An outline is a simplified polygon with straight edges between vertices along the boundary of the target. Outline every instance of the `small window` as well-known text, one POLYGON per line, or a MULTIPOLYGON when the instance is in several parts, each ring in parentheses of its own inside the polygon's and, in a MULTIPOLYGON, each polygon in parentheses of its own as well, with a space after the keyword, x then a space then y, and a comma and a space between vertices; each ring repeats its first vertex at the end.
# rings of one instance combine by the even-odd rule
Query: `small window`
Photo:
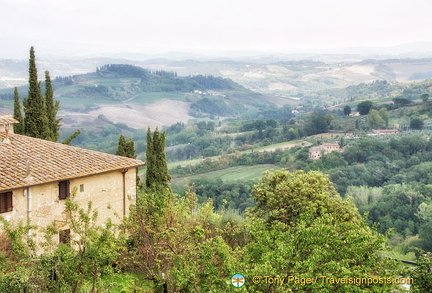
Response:
POLYGON ((84 184, 80 184, 80 192, 84 192, 84 184))
POLYGON ((64 180, 66 181, 60 181, 59 184, 59 199, 65 199, 69 197, 70 195, 70 184, 69 180, 64 180))
POLYGON ((4 193, 0 193, 0 213, 4 213, 7 212, 12 211, 13 206, 12 205, 12 192, 6 192, 4 193))
POLYGON ((59 231, 59 243, 61 243, 65 244, 70 245, 70 239, 71 241, 70 233, 70 229, 67 229, 59 231))

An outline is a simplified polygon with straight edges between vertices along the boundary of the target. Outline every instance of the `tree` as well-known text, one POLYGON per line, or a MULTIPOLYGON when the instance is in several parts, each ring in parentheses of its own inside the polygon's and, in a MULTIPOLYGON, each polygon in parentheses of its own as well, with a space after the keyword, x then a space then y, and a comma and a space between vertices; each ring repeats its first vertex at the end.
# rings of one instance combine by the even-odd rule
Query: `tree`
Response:
POLYGON ((32 137, 44 139, 48 139, 51 137, 50 133, 49 124, 47 116, 45 102, 40 89, 40 85, 38 81, 37 74, 37 70, 35 60, 35 55, 34 48, 32 47, 30 48, 29 71, 29 89, 28 96, 24 103, 24 114, 25 112, 24 122, 25 134, 32 137))
MULTIPOLYGON (((355 276, 361 278, 379 277, 391 275, 389 261, 381 258, 378 253, 383 247, 385 238, 367 225, 351 201, 342 201, 327 176, 315 171, 307 173, 300 171, 293 173, 283 170, 272 173, 268 172, 264 174, 261 182, 254 187, 252 195, 257 203, 256 208, 251 209, 248 218, 251 231, 251 241, 246 245, 244 263, 251 265, 246 274, 253 276, 263 272, 268 276, 281 278, 293 275, 297 278, 306 278, 310 276, 355 276)), ((278 292, 392 292, 392 285, 343 284, 332 282, 326 282, 323 278, 315 283, 307 285, 293 281, 284 288, 278 286, 278 292)), ((256 285, 256 291, 265 292, 267 284, 256 285)))
POLYGON ((126 141, 124 136, 122 135, 120 135, 118 143, 118 148, 116 154, 117 155, 121 156, 125 156, 126 158, 126 141))
POLYGON ((412 292, 419 293, 428 292, 432 292, 432 277, 431 273, 432 263, 432 253, 426 253, 420 250, 420 255, 417 260, 418 267, 411 272, 411 276, 414 281, 411 287, 412 292))
MULTIPOLYGON (((245 230, 241 228, 241 218, 238 214, 234 219, 231 215, 216 214, 210 201, 197 207, 197 197, 190 189, 184 197, 179 197, 175 200, 167 201, 163 207, 157 208, 159 202, 154 192, 145 193, 138 197, 136 207, 133 207, 126 224, 132 245, 127 254, 123 259, 127 266, 133 266, 134 270, 143 273, 146 278, 153 281, 156 292, 199 292, 227 292, 233 287, 226 279, 236 271, 241 271, 238 259, 239 253, 234 251, 228 244, 229 239, 233 240, 232 246, 239 246, 244 238, 245 230), (196 277, 203 276, 202 280, 196 277)), ((165 189, 161 192, 172 193, 165 189)), ((165 199, 173 196, 166 194, 165 199)))
POLYGON ((360 115, 367 115, 371 109, 373 105, 373 104, 370 100, 362 102, 357 105, 357 111, 358 111, 360 115))
POLYGON ((423 103, 426 103, 429 99, 429 94, 425 93, 421 95, 421 96, 423 103))
POLYGON ((50 132, 50 136, 46 139, 56 142, 59 138, 59 134, 60 124, 61 119, 56 118, 59 107, 59 101, 54 101, 54 94, 52 86, 51 77, 50 79, 49 71, 45 71, 45 98, 46 110, 48 121, 49 128, 50 132))
POLYGON ((134 141, 130 138, 126 143, 126 155, 127 157, 135 159, 138 156, 135 153, 135 145, 134 141))
POLYGON ((346 105, 343 110, 344 111, 344 115, 347 116, 349 116, 351 113, 351 107, 347 105, 346 105))
POLYGON ((18 134, 23 134, 25 133, 24 126, 24 119, 21 111, 20 100, 17 87, 15 87, 14 90, 14 113, 13 117, 18 121, 18 123, 14 125, 14 132, 18 134))
POLYGON ((169 181, 171 180, 171 176, 168 174, 168 170, 166 161, 165 146, 165 142, 166 132, 159 133, 158 129, 155 130, 152 137, 150 127, 148 128, 147 137, 146 160, 147 169, 146 172, 146 187, 150 188, 153 186, 164 186, 169 188, 169 181))
POLYGON ((63 141, 62 144, 69 145, 71 144, 72 140, 78 136, 81 132, 79 129, 77 130, 70 136, 63 141))
POLYGON ((117 155, 136 159, 134 141, 131 139, 130 138, 127 142, 123 135, 120 135, 118 144, 118 148, 116 154, 117 155))
POLYGON ((370 128, 373 129, 381 128, 384 124, 385 123, 383 119, 382 119, 378 110, 373 109, 373 110, 370 111, 367 117, 367 122, 370 128))
POLYGON ((385 127, 388 128, 389 120, 389 114, 386 108, 385 109, 384 107, 379 110, 379 114, 383 120, 385 124, 385 127))
POLYGON ((419 130, 423 128, 424 123, 423 119, 419 118, 420 117, 415 117, 410 120, 410 128, 412 129, 419 130))
POLYGON ((395 97, 397 98, 393 98, 392 101, 394 102, 394 106, 397 108, 406 106, 407 105, 412 103, 413 102, 408 99, 399 97, 395 97))

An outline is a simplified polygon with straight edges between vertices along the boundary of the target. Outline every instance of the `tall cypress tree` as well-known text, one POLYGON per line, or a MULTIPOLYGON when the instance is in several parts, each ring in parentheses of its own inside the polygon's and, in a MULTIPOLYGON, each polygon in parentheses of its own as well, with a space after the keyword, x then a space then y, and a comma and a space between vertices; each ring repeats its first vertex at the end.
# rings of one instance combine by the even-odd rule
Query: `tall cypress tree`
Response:
POLYGON ((125 156, 126 158, 126 141, 124 136, 122 135, 120 135, 118 144, 118 148, 116 154, 117 155, 121 156, 125 156))
POLYGON ((14 112, 13 116, 18 122, 18 123, 14 125, 14 132, 18 134, 23 134, 25 133, 24 128, 24 121, 23 116, 21 111, 21 107, 20 100, 17 87, 15 87, 14 90, 14 112))
POLYGON ((53 141, 58 141, 60 134, 59 136, 60 123, 61 119, 56 118, 59 107, 59 101, 54 101, 54 94, 52 86, 51 77, 50 79, 49 71, 45 71, 45 95, 46 111, 47 115, 50 134, 50 137, 46 139, 53 141))
POLYGON ((24 104, 24 114, 25 112, 24 122, 25 134, 32 137, 44 139, 50 139, 50 133, 46 111, 45 102, 43 97, 41 93, 40 86, 39 82, 38 82, 34 48, 32 47, 30 48, 29 71, 29 89, 28 96, 24 104))
POLYGON ((160 134, 158 129, 155 130, 152 137, 150 128, 148 128, 147 137, 146 162, 147 167, 146 174, 146 187, 149 188, 155 185, 160 186, 169 187, 169 181, 172 179, 168 173, 165 150, 164 151, 166 133, 165 131, 160 134))
POLYGON ((135 145, 134 141, 130 138, 126 143, 126 155, 127 157, 135 159, 137 157, 135 153, 135 145))

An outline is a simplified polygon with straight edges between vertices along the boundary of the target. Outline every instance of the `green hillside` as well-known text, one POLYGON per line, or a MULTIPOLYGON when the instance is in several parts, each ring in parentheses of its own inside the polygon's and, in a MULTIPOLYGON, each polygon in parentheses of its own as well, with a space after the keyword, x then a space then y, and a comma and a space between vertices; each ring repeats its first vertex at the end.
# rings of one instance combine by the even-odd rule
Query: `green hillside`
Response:
MULTIPOLYGON (((234 116, 252 109, 258 109, 262 110, 276 107, 272 103, 266 100, 264 96, 247 89, 229 79, 207 75, 178 76, 176 72, 160 71, 154 71, 127 64, 109 64, 96 68, 96 72, 65 77, 57 77, 53 82, 56 98, 60 103, 63 110, 84 112, 89 111, 100 105, 124 103, 147 105, 166 99, 183 101, 190 103, 190 115, 197 117, 205 117, 209 115, 226 116, 234 116)), ((0 93, 0 101, 4 104, 12 103, 13 98, 13 89, 2 89, 0 93)), ((28 87, 20 87, 19 92, 23 97, 28 92, 28 87)), ((41 84, 42 90, 45 85, 41 84)))
POLYGON ((207 114, 226 116, 239 114, 247 110, 246 105, 259 109, 268 107, 272 104, 265 100, 262 95, 255 93, 228 79, 209 75, 179 76, 175 72, 159 71, 151 71, 137 66, 122 64, 111 64, 96 68, 96 72, 76 76, 57 78, 54 82, 57 98, 67 104, 67 99, 86 99, 88 106, 104 102, 127 102, 143 104, 151 104, 163 99, 168 99, 186 101, 191 103, 191 114, 198 117, 207 114))

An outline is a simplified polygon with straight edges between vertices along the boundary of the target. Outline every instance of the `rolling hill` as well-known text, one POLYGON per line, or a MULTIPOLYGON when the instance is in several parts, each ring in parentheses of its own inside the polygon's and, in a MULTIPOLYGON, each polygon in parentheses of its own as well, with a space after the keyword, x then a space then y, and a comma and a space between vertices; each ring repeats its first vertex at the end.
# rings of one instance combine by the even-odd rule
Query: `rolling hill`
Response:
MULTIPOLYGON (((60 101, 61 109, 60 115, 63 119, 64 127, 77 127, 81 125, 91 125, 98 116, 103 115, 113 122, 120 122, 134 128, 142 128, 169 125, 179 122, 185 122, 191 118, 216 117, 232 117, 251 110, 262 110, 274 108, 276 106, 259 93, 255 93, 228 79, 207 75, 179 76, 174 72, 149 70, 137 66, 125 64, 108 64, 97 68, 95 72, 65 77, 56 77, 53 82, 56 99, 60 101)), ((13 97, 11 89, 3 89, 0 96, 1 104, 10 105, 13 97)), ((21 87, 18 91, 22 94, 27 92, 27 87, 21 87)))

